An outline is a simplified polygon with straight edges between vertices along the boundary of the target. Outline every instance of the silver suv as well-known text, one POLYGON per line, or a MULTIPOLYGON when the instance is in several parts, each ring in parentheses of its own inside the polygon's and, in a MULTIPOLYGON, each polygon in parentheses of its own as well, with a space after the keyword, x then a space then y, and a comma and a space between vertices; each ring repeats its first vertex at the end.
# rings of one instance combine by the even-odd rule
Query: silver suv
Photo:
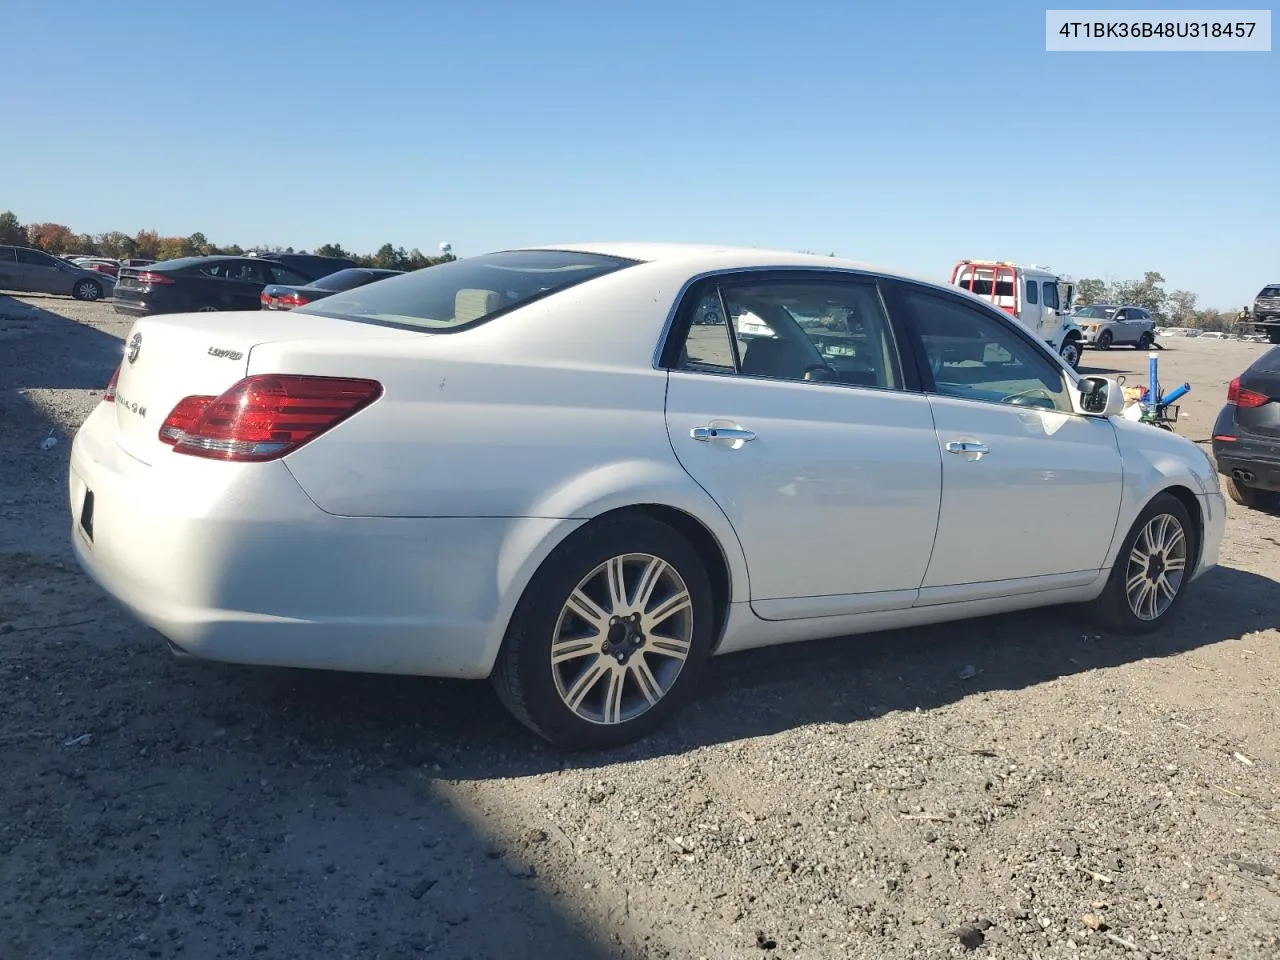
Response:
POLYGON ((32 248, 0 245, 0 290, 67 295, 80 300, 94 301, 113 295, 116 280, 107 274, 82 268, 67 261, 32 248))
POLYGON ((1155 342, 1155 322, 1150 312, 1144 308, 1132 305, 1094 304, 1079 309, 1071 318, 1082 330, 1086 344, 1108 350, 1114 345, 1129 345, 1142 350, 1149 349, 1155 342))

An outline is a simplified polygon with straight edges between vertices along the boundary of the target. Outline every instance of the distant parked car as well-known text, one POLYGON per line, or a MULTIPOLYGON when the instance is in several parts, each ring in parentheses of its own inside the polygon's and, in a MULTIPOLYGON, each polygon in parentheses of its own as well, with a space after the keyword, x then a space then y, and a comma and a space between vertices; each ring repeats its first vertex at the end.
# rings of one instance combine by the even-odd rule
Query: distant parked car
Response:
POLYGON ((91 258, 87 257, 73 260, 74 265, 84 269, 106 274, 114 278, 118 277, 119 262, 108 258, 91 258))
POLYGON ((1280 345, 1259 356, 1240 376, 1232 380, 1228 388, 1227 401, 1220 413, 1212 431, 1212 446, 1219 473, 1225 476, 1225 490, 1235 502, 1248 507, 1262 506, 1265 500, 1280 501, 1280 358, 1280 345))
POLYGON ((83 268, 66 260, 32 248, 13 246, 0 246, 0 290, 68 295, 80 300, 94 301, 113 295, 116 283, 111 276, 83 268))
POLYGON ((305 285, 313 279, 273 261, 257 258, 224 256, 182 258, 152 264, 143 268, 123 269, 116 289, 115 308, 118 313, 135 315, 251 310, 259 309, 261 292, 267 284, 305 285))
POLYGON ((341 270, 358 267, 354 260, 347 258, 323 256, 312 254, 276 253, 256 253, 248 255, 250 259, 272 261, 290 269, 310 280, 315 280, 341 270))
POLYGON ((278 310, 287 310, 389 277, 401 274, 405 271, 371 268, 350 268, 341 270, 302 286, 293 286, 281 284, 271 284, 264 288, 260 296, 261 309, 278 310))
POLYGON ((1150 312, 1138 306, 1123 306, 1112 304, 1095 304, 1080 309, 1072 318, 1082 328, 1086 344, 1108 350, 1114 345, 1128 345, 1141 350, 1150 349, 1155 340, 1155 322, 1150 312))

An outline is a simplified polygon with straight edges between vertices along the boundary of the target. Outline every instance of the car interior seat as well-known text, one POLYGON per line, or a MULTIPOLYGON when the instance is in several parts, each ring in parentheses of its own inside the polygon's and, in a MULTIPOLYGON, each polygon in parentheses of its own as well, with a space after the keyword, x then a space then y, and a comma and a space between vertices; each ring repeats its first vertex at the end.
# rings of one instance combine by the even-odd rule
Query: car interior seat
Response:
POLYGON ((498 292, 490 290, 465 288, 457 291, 455 298, 454 321, 459 322, 466 322, 478 319, 500 309, 502 298, 498 292))

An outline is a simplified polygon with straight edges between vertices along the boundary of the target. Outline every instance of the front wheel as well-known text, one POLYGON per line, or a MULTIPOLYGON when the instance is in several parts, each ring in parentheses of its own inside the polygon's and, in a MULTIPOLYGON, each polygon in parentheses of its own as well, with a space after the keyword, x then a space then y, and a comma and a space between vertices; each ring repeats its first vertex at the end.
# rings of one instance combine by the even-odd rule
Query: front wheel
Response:
POLYGON ((1114 336, 1110 330, 1104 330, 1097 339, 1097 345, 1100 349, 1109 350, 1113 344, 1114 336))
POLYGON ((1186 507, 1172 494, 1160 493, 1139 515, 1123 544, 1102 594, 1089 605, 1090 612, 1102 625, 1119 633, 1140 634, 1153 632, 1166 620, 1181 600, 1196 561, 1198 537, 1186 507))
POLYGON ((1063 359, 1073 370, 1078 370, 1082 354, 1081 348, 1079 340, 1074 338, 1067 341, 1064 344, 1060 352, 1063 359))
POLYGON ((606 749, 636 741, 662 724, 691 697, 713 642, 714 599, 703 561, 688 541, 668 525, 644 516, 632 515, 602 520, 574 533, 544 562, 527 587, 513 615, 492 678, 502 703, 526 726, 555 745, 567 750, 606 749))
POLYGON ((90 279, 84 279, 77 282, 73 288, 72 295, 77 300, 92 302, 98 300, 102 297, 102 287, 98 282, 90 279))

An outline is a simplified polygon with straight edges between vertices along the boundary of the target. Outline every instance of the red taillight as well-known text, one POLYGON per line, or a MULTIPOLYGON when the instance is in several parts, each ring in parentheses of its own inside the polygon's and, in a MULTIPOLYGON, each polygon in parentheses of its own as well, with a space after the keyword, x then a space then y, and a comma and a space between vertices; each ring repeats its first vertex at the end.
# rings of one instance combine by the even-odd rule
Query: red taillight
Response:
POLYGON ((1235 378, 1230 382, 1227 397, 1227 402, 1244 408, 1253 408, 1260 407, 1270 402, 1270 398, 1264 394, 1240 387, 1240 378, 1235 378))
POLYGON ((145 271, 137 274, 136 279, 138 283, 145 285, 172 285, 175 281, 170 277, 166 275, 154 272, 145 271))
POLYGON ((289 292, 278 298, 277 303, 290 307, 296 307, 306 305, 310 301, 296 292, 289 292))
POLYGON ((329 430, 382 396, 382 385, 372 380, 271 374, 246 377, 217 398, 188 397, 178 403, 164 425, 181 416, 190 416, 198 401, 204 401, 190 428, 175 426, 184 432, 174 442, 175 452, 207 458, 234 461, 265 461, 280 458, 329 430))
POLYGON ((111 377, 104 391, 103 398, 103 402, 114 402, 120 371, 122 365, 118 365, 111 377))
POLYGON ((216 398, 212 396, 193 396, 184 397, 170 413, 159 430, 159 438, 161 442, 172 445, 176 443, 191 432, 204 411, 216 398))
POLYGON ((260 302, 261 306, 266 307, 270 305, 272 297, 266 292, 264 290, 260 295, 260 302))

